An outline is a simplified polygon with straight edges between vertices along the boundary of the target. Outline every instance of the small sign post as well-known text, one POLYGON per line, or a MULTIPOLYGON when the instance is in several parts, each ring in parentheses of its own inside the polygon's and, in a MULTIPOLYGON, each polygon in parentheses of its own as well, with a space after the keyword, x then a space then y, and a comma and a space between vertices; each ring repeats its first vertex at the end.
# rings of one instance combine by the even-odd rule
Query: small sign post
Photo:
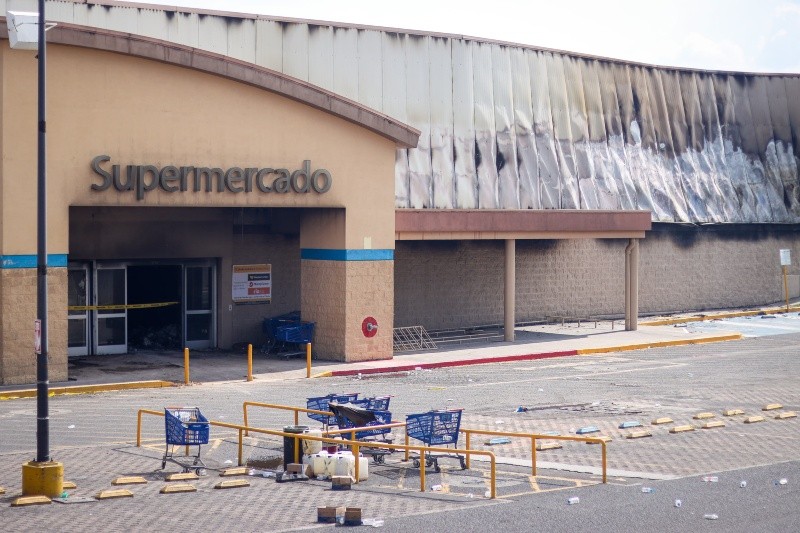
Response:
POLYGON ((786 312, 789 313, 789 296, 787 274, 787 270, 791 263, 791 253, 790 249, 780 249, 780 262, 782 269, 783 278, 785 295, 786 307, 786 312))
POLYGON ((41 335, 41 320, 37 319, 34 322, 35 344, 35 353, 40 356, 41 353, 42 340, 41 335))

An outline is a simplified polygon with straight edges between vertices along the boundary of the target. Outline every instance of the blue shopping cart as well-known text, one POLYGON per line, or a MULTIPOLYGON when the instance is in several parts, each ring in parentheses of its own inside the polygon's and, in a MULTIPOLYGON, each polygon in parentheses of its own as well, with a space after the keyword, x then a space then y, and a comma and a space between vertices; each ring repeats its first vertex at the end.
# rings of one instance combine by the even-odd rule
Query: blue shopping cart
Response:
MULTIPOLYGON (((321 397, 313 397, 307 398, 307 408, 322 411, 330 412, 329 405, 330 402, 341 403, 349 403, 358 400, 359 393, 343 393, 339 394, 334 393, 321 397)), ((337 420, 335 415, 324 415, 313 413, 308 413, 308 417, 316 421, 321 423, 325 426, 337 426, 337 420)))
POLYGON ((262 348, 262 353, 275 353, 287 358, 293 355, 303 355, 306 344, 313 342, 315 323, 301 320, 299 310, 286 314, 265 319, 262 324, 262 330, 266 337, 266 341, 262 348))
MULTIPOLYGON (((342 404, 334 402, 329 402, 329 410, 334 413, 339 429, 364 428, 354 433, 355 440, 370 442, 392 443, 392 428, 380 427, 368 429, 372 426, 380 426, 392 423, 392 414, 387 410, 373 409, 369 408, 370 402, 375 399, 366 398, 342 404)), ((371 456, 376 464, 384 463, 385 455, 391 454, 393 450, 389 448, 380 448, 369 446, 361 449, 362 454, 371 456)), ((353 437, 350 432, 339 435, 347 440, 353 437)))
MULTIPOLYGON (((463 409, 450 409, 448 410, 435 410, 424 413, 408 415, 406 421, 406 430, 409 437, 421 441, 427 446, 446 447, 452 445, 455 450, 457 444, 462 413, 463 409)), ((436 472, 440 472, 438 459, 444 457, 458 458, 462 469, 466 469, 465 456, 458 454, 440 454, 426 453, 424 459, 427 467, 434 466, 436 472)), ((413 461, 414 467, 420 467, 422 457, 415 457, 413 461)))
POLYGON ((162 461, 162 471, 166 466, 167 461, 172 462, 180 466, 183 472, 188 472, 193 469, 199 476, 205 466, 200 457, 201 445, 209 443, 209 423, 197 407, 165 407, 165 422, 166 444, 165 451, 162 461), (174 456, 174 452, 176 445, 188 448, 196 445, 197 451, 196 455, 187 454, 184 459, 179 459, 174 456))

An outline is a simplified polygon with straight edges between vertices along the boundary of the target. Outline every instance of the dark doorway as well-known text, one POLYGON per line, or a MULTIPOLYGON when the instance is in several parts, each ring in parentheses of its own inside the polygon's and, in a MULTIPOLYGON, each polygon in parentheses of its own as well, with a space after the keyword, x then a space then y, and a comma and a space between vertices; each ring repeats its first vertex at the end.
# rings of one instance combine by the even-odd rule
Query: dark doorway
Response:
POLYGON ((169 305, 154 307, 147 307, 140 309, 132 308, 128 309, 128 341, 129 349, 155 350, 174 350, 182 348, 182 306, 181 301, 182 269, 181 265, 128 265, 127 270, 127 301, 129 305, 138 304, 162 304, 168 302, 176 302, 169 305))

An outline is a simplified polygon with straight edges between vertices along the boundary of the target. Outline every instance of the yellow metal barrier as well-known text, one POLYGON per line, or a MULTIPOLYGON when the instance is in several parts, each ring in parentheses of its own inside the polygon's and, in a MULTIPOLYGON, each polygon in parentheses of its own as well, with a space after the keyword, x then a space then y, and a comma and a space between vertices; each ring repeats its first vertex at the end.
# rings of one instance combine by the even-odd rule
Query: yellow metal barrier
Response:
MULTIPOLYGON (((330 437, 319 437, 306 434, 302 435, 280 431, 210 420, 209 425, 238 430, 238 465, 241 466, 243 462, 243 436, 246 431, 283 437, 289 437, 294 439, 295 458, 297 462, 300 444, 299 440, 308 440, 351 447, 354 457, 359 458, 360 447, 369 447, 387 449, 398 449, 405 450, 408 458, 408 451, 417 451, 422 459, 428 452, 465 454, 468 463, 471 455, 480 455, 490 457, 490 499, 496 499, 496 457, 493 452, 482 450, 459 449, 403 444, 394 444, 341 439, 330 437)), ((139 409, 138 413, 137 434, 137 447, 141 445, 141 422, 142 414, 150 414, 163 416, 162 412, 146 409, 139 409)), ((425 493, 425 471, 423 458, 421 462, 420 475, 420 491, 425 493)), ((379 426, 370 426, 365 428, 347 428, 346 432, 375 429, 379 426)), ((360 466, 358 460, 355 460, 355 482, 358 482, 360 466)))
MULTIPOLYGON (((328 416, 335 416, 332 412, 311 409, 300 407, 282 405, 251 401, 245 401, 243 404, 243 425, 248 427, 248 414, 247 407, 249 406, 269 408, 273 409, 294 411, 294 424, 299 426, 299 412, 318 414, 328 416)), ((245 435, 250 436, 246 429, 245 435)))
MULTIPOLYGON (((331 430, 323 432, 323 435, 336 435, 349 434, 352 441, 356 440, 355 435, 357 431, 363 431, 365 428, 349 428, 345 429, 331 430)), ((406 422, 392 422, 392 423, 380 425, 371 425, 366 428, 372 430, 401 427, 406 427, 406 422)), ((409 461, 409 451, 407 448, 405 451, 404 461, 409 461)), ((405 445, 409 447, 409 437, 407 433, 405 433, 405 445)))
MULTIPOLYGON (((532 475, 535 476, 537 471, 536 462, 536 439, 545 440, 579 441, 583 442, 601 444, 602 456, 602 479, 603 483, 607 483, 607 465, 606 444, 605 440, 599 438, 591 437, 568 436, 562 435, 548 435, 528 433, 522 433, 488 430, 465 428, 461 428, 460 432, 464 433, 466 437, 466 449, 470 450, 471 434, 477 434, 495 436, 500 436, 526 438, 531 438, 531 449, 532 475)), ((466 464, 469 469, 470 463, 470 456, 466 456, 466 464)))

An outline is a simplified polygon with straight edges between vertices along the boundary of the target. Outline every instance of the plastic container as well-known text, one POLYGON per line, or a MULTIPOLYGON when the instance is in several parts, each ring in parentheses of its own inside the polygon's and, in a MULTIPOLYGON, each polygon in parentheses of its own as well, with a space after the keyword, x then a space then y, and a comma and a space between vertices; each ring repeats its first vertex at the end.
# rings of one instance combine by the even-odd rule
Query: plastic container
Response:
POLYGON ((709 513, 711 514, 705 514, 703 518, 709 520, 716 520, 719 518, 717 514, 709 513))
MULTIPOLYGON (((302 440, 303 454, 315 454, 320 452, 322 448, 322 442, 313 440, 302 440)), ((311 429, 305 432, 312 436, 318 437, 322 437, 322 431, 319 429, 311 429)))
POLYGON ((574 505, 579 503, 580 501, 579 497, 575 496, 574 497, 570 497, 567 502, 569 506, 570 505, 574 505))
POLYGON ((346 476, 355 477, 355 457, 348 455, 338 454, 333 457, 328 471, 330 476, 346 476))
POLYGON ((677 508, 681 508, 682 506, 682 502, 680 499, 676 499, 674 503, 674 506, 677 508))
POLYGON ((358 458, 359 464, 359 476, 358 481, 364 481, 368 479, 369 473, 369 458, 363 456, 358 458))

